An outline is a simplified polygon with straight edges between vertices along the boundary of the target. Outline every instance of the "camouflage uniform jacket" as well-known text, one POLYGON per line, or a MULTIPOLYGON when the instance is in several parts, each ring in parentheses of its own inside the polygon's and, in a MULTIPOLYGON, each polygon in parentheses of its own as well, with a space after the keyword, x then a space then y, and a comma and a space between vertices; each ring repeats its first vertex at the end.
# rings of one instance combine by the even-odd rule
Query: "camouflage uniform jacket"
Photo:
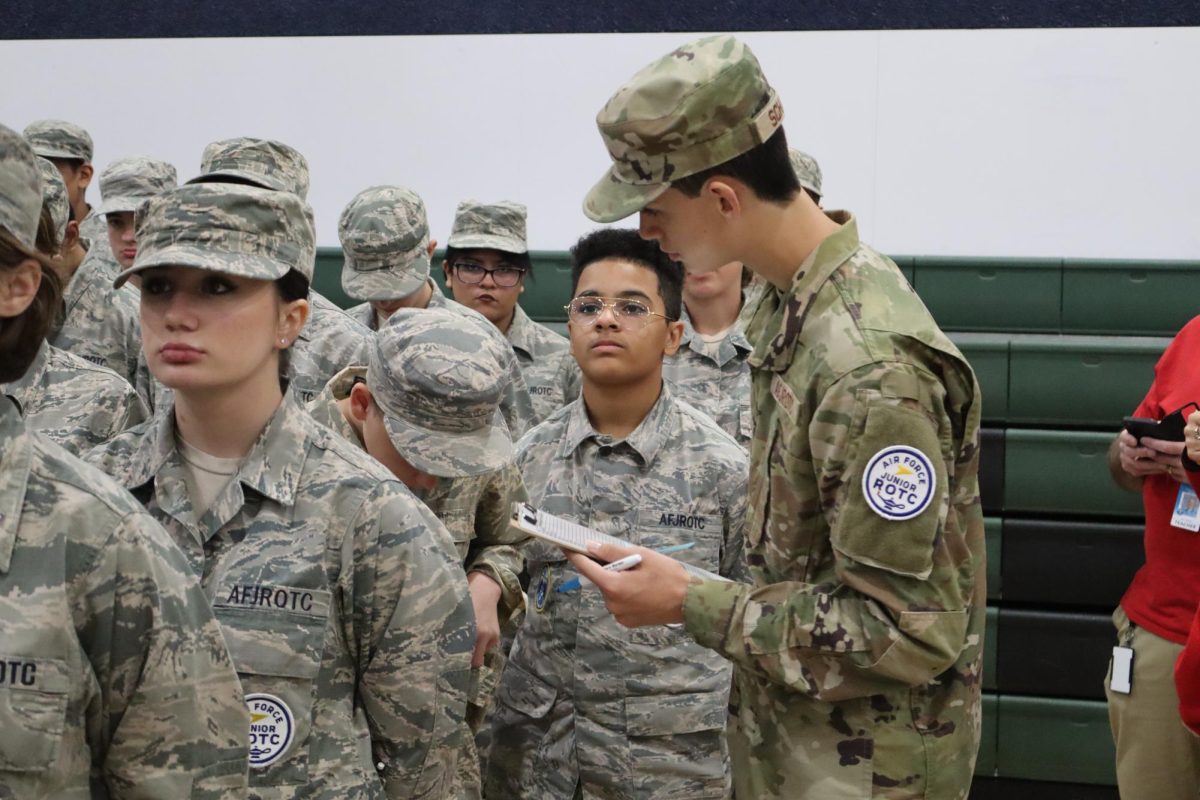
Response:
MULTIPOLYGON (((529 391, 515 356, 510 366, 512 380, 501 401, 500 409, 514 441, 524 434, 530 426, 529 421, 535 417, 529 391)), ((446 308, 486 326, 491 330, 496 330, 494 325, 483 315, 447 297, 436 283, 430 280, 433 291, 427 308, 446 308)))
MULTIPOLYGON (((92 246, 64 290, 64 312, 61 324, 47 337, 51 344, 96 364, 109 368, 134 386, 138 385, 138 362, 141 351, 141 339, 138 290, 128 285, 116 290, 112 286, 114 275, 110 266, 96 255, 99 249, 108 249, 107 240, 92 246)), ((143 396, 143 401, 149 403, 149 398, 143 396)))
POLYGON ((685 308, 682 314, 684 333, 678 352, 664 360, 663 374, 676 395, 711 417, 744 447, 749 447, 753 428, 753 421, 750 406, 750 369, 748 358, 752 347, 736 322, 726 337, 719 342, 707 343, 695 331, 685 308))
MULTIPOLYGON (((616 623, 593 585, 564 594, 556 589, 576 574, 558 549, 535 539, 525 550, 531 584, 525 621, 518 632, 498 692, 485 796, 571 800, 579 784, 583 798, 725 798, 730 788, 725 733, 731 667, 722 657, 695 644, 681 629, 660 626, 629 630, 616 623)), ((591 427, 582 398, 561 409, 518 442, 518 461, 534 506, 652 548, 694 542, 679 558, 731 577, 743 577, 743 529, 748 465, 745 451, 709 418, 679 400, 665 386, 658 401, 640 425, 623 441, 599 434, 591 427)))
POLYGON ((980 673, 985 614, 983 526, 978 493, 979 392, 972 370, 934 321, 891 260, 860 244, 854 219, 842 211, 829 215, 842 225, 801 264, 788 291, 767 290, 750 322, 756 424, 751 459, 747 559, 755 584, 751 587, 692 581, 683 607, 687 629, 698 642, 723 654, 737 665, 730 746, 738 795, 755 798, 965 798, 980 737, 980 673))
MULTIPOLYGON (((501 618, 521 607, 523 593, 518 579, 524 562, 519 547, 529 539, 509 527, 511 503, 526 500, 525 488, 515 464, 505 469, 479 475, 454 478, 440 478, 436 488, 420 499, 448 529, 465 572, 482 571, 503 588, 501 618)), ((356 377, 366 377, 367 367, 347 367, 337 375, 307 407, 310 414, 320 423, 342 435, 350 443, 362 448, 363 444, 357 432, 346 420, 337 403, 348 396, 356 377)))
POLYGON ((0 682, 0 796, 84 800, 91 798, 224 798, 244 795, 248 720, 239 684, 204 594, 177 547, 139 504, 111 480, 39 434, 29 432, 13 403, 0 397, 0 618, 3 631, 3 678, 0 682))
POLYGON ((533 417, 526 422, 526 429, 534 427, 558 409, 577 398, 580 392, 581 376, 577 363, 571 353, 568 340, 542 325, 531 320, 518 304, 508 331, 508 338, 516 357, 529 394, 533 417))
POLYGON ((367 363, 367 345, 372 330, 359 325, 328 299, 312 290, 309 297, 310 309, 309 318, 290 350, 290 384, 302 404, 311 401, 335 375, 347 366, 367 363))
POLYGON ((355 321, 372 331, 378 330, 378 320, 376 311, 370 302, 364 302, 346 309, 344 313, 355 321))
POLYGON ((33 363, 21 379, 0 387, 0 393, 9 395, 18 402, 27 425, 76 455, 81 455, 143 421, 148 415, 144 404, 127 381, 112 372, 43 342, 33 363))
POLYGON ((132 491, 175 538, 211 600, 252 713, 250 776, 250 797, 327 799, 437 797, 447 787, 459 743, 474 635, 472 611, 465 580, 444 527, 381 466, 313 420, 289 391, 232 480, 198 521, 186 492, 184 466, 175 443, 173 406, 161 409, 149 423, 122 435, 88 456, 132 491))

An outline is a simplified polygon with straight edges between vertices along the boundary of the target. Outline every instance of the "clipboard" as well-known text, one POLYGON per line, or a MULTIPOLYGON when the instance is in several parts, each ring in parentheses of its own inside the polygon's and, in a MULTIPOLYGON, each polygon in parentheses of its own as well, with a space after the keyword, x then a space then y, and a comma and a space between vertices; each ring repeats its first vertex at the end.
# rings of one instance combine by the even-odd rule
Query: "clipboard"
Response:
MULTIPOLYGON (((510 526, 522 532, 574 552, 588 555, 587 542, 591 541, 603 544, 613 544, 625 547, 635 547, 633 542, 599 532, 569 520, 541 511, 526 503, 513 502, 510 526)), ((724 582, 733 582, 728 578, 674 558, 689 575, 724 582)))

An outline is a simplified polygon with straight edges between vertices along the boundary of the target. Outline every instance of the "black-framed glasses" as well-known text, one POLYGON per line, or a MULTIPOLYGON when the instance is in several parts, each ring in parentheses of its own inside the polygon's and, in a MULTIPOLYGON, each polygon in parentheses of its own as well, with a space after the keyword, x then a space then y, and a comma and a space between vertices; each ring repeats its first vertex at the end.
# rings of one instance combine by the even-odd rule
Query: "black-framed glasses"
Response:
POLYGON ((668 322, 675 321, 666 315, 655 312, 643 301, 627 298, 608 298, 593 296, 584 296, 575 298, 564 307, 570 320, 583 325, 593 324, 606 308, 611 308, 615 319, 624 326, 634 329, 644 327, 652 317, 660 317, 668 322))
POLYGON ((480 284, 488 274, 497 287, 510 288, 519 284, 526 270, 523 268, 503 263, 495 268, 487 268, 480 264, 469 261, 457 261, 451 266, 459 280, 466 284, 480 284))

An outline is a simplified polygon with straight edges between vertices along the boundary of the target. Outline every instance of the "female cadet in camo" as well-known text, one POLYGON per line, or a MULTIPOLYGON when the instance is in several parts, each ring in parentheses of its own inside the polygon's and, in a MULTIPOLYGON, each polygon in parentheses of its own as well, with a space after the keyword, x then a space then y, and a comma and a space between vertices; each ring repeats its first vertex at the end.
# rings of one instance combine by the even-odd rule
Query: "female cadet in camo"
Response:
MULTIPOLYGON (((93 798, 224 798, 245 794, 247 718, 238 683, 207 601, 178 548, 142 507, 115 483, 29 427, 11 398, 0 395, 0 692, 0 797, 70 800, 93 798)), ((60 301, 61 287, 47 257, 35 251, 35 237, 42 200, 33 153, 21 136, 0 124, 0 383, 20 378, 33 364, 60 301)))
POLYGON ((285 385, 286 352, 303 328, 316 250, 306 204, 293 193, 229 184, 202 182, 154 198, 139 214, 137 259, 116 281, 139 274, 145 358, 154 377, 174 392, 173 404, 157 410, 153 421, 92 452, 90 456, 134 493, 181 545, 210 597, 241 682, 250 716, 250 797, 324 798, 437 797, 448 786, 464 708, 475 631, 465 578, 446 529, 383 467, 312 419, 285 385))

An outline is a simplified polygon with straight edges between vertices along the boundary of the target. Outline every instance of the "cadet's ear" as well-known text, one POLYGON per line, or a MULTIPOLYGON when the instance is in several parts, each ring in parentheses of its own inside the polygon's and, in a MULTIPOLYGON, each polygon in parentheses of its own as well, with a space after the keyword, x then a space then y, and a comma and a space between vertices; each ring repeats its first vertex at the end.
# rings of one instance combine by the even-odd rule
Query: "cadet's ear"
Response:
POLYGON ((79 228, 79 223, 74 220, 70 220, 67 224, 64 230, 62 249, 64 253, 75 246, 78 242, 80 237, 79 228))
POLYGON ((664 346, 664 356, 670 356, 675 354, 680 346, 684 330, 684 326, 681 320, 667 323, 666 340, 664 346))
POLYGON ((371 402, 371 395, 369 390, 365 383, 359 382, 352 385, 350 396, 350 412, 355 422, 361 425, 365 423, 371 402))
POLYGON ((94 169, 92 163, 85 163, 77 170, 77 181, 80 189, 85 189, 89 186, 94 174, 94 169))
POLYGON ((438 244, 438 241, 434 239, 431 239, 428 245, 427 249, 428 257, 432 258, 438 244))
POLYGON ((35 260, 28 257, 14 267, 0 269, 0 318, 11 318, 19 316, 31 305, 35 298, 42 279, 41 265, 35 260))

